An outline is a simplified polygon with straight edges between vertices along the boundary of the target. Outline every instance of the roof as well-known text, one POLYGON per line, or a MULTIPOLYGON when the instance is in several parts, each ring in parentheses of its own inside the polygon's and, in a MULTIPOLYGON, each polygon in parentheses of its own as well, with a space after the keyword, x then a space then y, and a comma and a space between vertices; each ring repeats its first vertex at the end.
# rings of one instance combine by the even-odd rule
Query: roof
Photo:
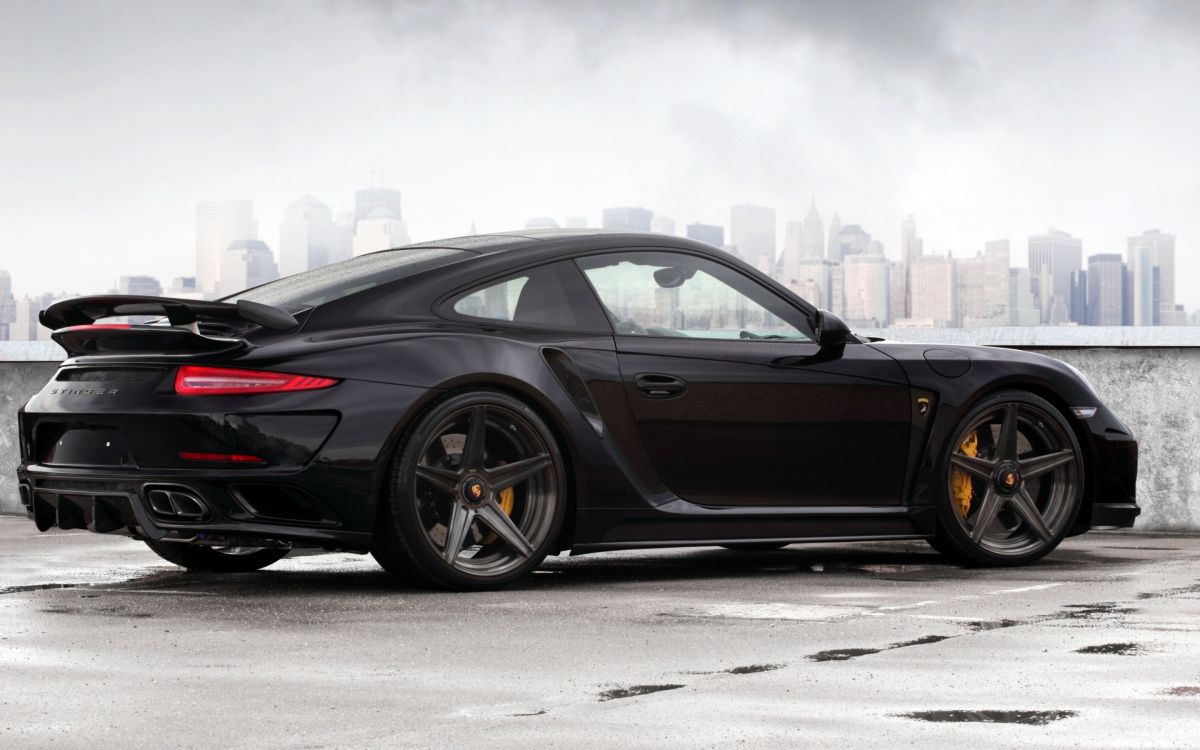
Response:
POLYGON ((546 241, 557 241, 579 237, 592 237, 598 235, 624 235, 637 234, 661 240, 665 235, 649 233, 631 233, 626 231, 582 228, 570 228, 568 229, 530 229, 455 237, 416 243, 395 249, 399 250, 430 247, 454 249, 488 253, 525 247, 546 241))

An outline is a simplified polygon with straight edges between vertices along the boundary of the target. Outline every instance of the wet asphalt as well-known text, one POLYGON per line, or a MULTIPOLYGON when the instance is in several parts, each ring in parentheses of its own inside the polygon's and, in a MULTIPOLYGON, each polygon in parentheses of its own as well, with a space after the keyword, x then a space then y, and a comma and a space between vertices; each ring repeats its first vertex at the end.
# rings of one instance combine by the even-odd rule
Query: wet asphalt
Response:
POLYGON ((969 571, 945 563, 923 543, 795 546, 774 553, 702 548, 551 558, 524 586, 482 595, 431 593, 397 586, 369 557, 341 554, 294 557, 253 575, 193 575, 162 562, 137 542, 76 532, 37 533, 25 519, 0 517, 0 747, 654 747, 742 745, 752 747, 1200 747, 1200 536, 1095 533, 1072 540, 1036 567, 969 571))

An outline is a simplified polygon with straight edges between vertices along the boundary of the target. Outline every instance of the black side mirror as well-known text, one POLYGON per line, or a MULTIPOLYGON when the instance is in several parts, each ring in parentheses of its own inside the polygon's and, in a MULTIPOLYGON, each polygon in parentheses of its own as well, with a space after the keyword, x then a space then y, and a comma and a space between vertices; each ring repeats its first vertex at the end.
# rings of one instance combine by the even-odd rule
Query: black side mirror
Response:
POLYGON ((818 310, 814 320, 816 343, 823 349, 834 349, 843 347, 851 336, 851 331, 845 322, 831 312, 824 310, 818 310))

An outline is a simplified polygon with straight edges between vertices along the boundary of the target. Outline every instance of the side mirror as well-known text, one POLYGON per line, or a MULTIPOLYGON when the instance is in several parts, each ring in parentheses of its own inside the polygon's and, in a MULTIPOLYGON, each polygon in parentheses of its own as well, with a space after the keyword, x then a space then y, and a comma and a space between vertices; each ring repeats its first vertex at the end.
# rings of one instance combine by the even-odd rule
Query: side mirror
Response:
POLYGON ((845 322, 831 312, 824 310, 818 310, 815 317, 814 326, 817 344, 823 349, 836 349, 844 346, 851 335, 851 331, 845 322))

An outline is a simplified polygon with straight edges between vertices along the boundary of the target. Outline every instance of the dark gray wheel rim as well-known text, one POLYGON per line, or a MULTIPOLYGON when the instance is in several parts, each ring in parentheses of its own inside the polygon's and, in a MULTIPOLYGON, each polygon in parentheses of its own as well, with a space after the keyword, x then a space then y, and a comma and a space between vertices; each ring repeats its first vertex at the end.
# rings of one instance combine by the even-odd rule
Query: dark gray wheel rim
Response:
POLYGON ((432 430, 419 455, 411 482, 418 518, 429 544, 448 565, 472 575, 490 577, 503 575, 525 564, 545 542, 552 529, 560 501, 558 464, 543 436, 525 418, 510 409, 496 405, 474 405, 451 413, 432 430))
POLYGON ((975 418, 956 438, 950 459, 949 488, 952 505, 955 499, 955 472, 962 472, 970 481, 970 506, 965 515, 955 503, 954 515, 971 540, 982 549, 1001 556, 1019 556, 1042 549, 1059 538, 1070 518, 1081 487, 1081 461, 1075 444, 1058 421, 1037 406, 1019 402, 1007 402, 987 410, 975 418), (975 455, 969 455, 963 448, 971 435, 975 435, 975 455))

